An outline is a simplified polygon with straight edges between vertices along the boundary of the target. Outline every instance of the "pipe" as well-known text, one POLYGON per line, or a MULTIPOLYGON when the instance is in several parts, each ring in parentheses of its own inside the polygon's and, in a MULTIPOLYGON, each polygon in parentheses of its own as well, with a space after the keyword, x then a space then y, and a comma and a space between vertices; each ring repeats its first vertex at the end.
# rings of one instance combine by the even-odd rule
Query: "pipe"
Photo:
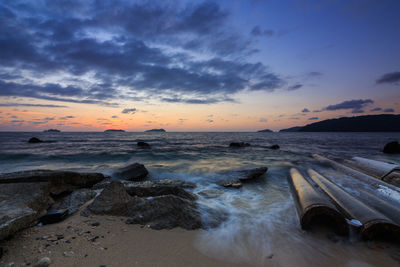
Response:
POLYGON ((319 192, 301 175, 297 169, 293 168, 290 171, 289 182, 296 205, 296 209, 299 217, 301 228, 306 230, 311 228, 311 226, 320 221, 326 222, 332 226, 337 234, 344 235, 348 234, 349 228, 345 218, 329 200, 328 198, 319 192))
POLYGON ((362 224, 360 231, 361 234, 364 239, 388 238, 396 238, 400 237, 400 226, 395 223, 384 215, 373 209, 348 193, 339 186, 312 169, 308 169, 308 173, 313 181, 335 202, 338 207, 348 218, 359 220, 362 224))
POLYGON ((371 186, 377 190, 384 198, 393 203, 399 203, 400 199, 400 188, 393 185, 377 179, 358 171, 332 160, 317 154, 313 154, 312 157, 321 162, 328 164, 335 169, 347 175, 355 178, 362 182, 371 186))

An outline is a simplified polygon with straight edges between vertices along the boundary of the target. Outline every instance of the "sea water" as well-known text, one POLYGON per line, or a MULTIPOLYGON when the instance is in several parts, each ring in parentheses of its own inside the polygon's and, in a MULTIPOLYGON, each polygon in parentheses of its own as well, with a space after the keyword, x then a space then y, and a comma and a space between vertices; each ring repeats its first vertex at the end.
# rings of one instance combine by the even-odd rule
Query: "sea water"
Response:
POLYGON ((209 189, 215 189, 220 192, 215 198, 200 197, 199 202, 229 214, 229 218, 220 227, 200 232, 195 244, 197 248, 206 255, 228 261, 258 265, 291 266, 294 262, 298 266, 317 265, 325 263, 352 266, 369 265, 385 261, 388 265, 397 263, 389 256, 397 251, 385 253, 372 250, 363 242, 356 239, 332 237, 330 233, 303 232, 300 228, 287 180, 289 168, 306 166, 313 161, 311 154, 315 153, 330 157, 350 158, 356 156, 400 164, 400 156, 383 154, 381 150, 386 143, 395 140, 400 140, 400 133, 225 133, 219 132, 213 133, 185 132, 149 133, 114 132, 110 133, 64 132, 56 133, 0 132, 0 172, 9 172, 34 169, 44 169, 101 172, 109 176, 118 168, 134 162, 143 163, 149 171, 149 179, 179 179, 197 183, 194 194, 209 189), (217 185, 218 180, 223 179, 220 171, 258 167, 267 166, 269 172, 256 182, 244 185, 241 189, 228 189, 217 185), (249 142, 251 147, 239 148, 229 148, 231 142, 249 142), (151 144, 151 150, 137 147, 138 140, 151 144), (46 142, 36 144, 26 143, 33 136, 46 142), (279 144, 280 150, 270 150, 269 146, 279 144))

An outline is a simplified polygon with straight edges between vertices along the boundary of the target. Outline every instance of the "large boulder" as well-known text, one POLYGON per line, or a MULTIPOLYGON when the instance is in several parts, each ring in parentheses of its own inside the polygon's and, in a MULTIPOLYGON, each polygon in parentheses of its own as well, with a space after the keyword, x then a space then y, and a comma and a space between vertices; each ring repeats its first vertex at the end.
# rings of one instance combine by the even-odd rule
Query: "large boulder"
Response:
POLYGON ((126 180, 135 181, 140 180, 144 178, 148 175, 148 172, 144 165, 139 163, 133 163, 116 171, 114 174, 117 178, 126 180))
POLYGON ((86 216, 92 214, 105 215, 126 216, 128 211, 128 204, 134 200, 126 191, 123 184, 117 181, 113 181, 107 186, 104 189, 94 200, 81 214, 86 216))
POLYGON ((9 237, 18 231, 31 226, 35 224, 36 220, 46 213, 46 211, 53 202, 52 198, 49 195, 48 183, 38 182, 40 183, 27 183, 5 184, 0 184, 0 240, 9 237))
POLYGON ((184 191, 169 188, 162 185, 154 191, 151 191, 158 185, 143 183, 144 184, 133 183, 129 186, 127 182, 121 182, 113 181, 106 187, 82 213, 82 215, 87 216, 93 214, 104 214, 128 217, 127 224, 146 224, 155 229, 168 229, 176 227, 181 227, 187 229, 192 229, 205 228, 218 225, 227 217, 226 213, 213 211, 211 208, 199 206, 194 199, 194 195, 188 192, 182 193, 184 191), (207 219, 203 220, 203 214, 208 214, 207 219), (127 193, 130 189, 130 194, 127 193))
POLYGON ((185 190, 185 186, 191 186, 191 184, 187 182, 182 181, 178 181, 174 182, 174 180, 160 180, 158 181, 132 182, 124 182, 125 189, 129 195, 133 196, 144 197, 152 196, 173 195, 178 196, 185 199, 192 200, 198 199, 196 195, 185 190))
POLYGON ((259 167, 257 168, 250 169, 234 170, 222 171, 217 174, 221 175, 223 177, 219 184, 225 187, 241 188, 243 182, 246 182, 254 180, 258 178, 267 172, 268 168, 266 167, 259 167))
POLYGON ((397 141, 393 141, 388 143, 384 146, 383 151, 383 153, 394 154, 399 154, 400 152, 400 145, 397 141))

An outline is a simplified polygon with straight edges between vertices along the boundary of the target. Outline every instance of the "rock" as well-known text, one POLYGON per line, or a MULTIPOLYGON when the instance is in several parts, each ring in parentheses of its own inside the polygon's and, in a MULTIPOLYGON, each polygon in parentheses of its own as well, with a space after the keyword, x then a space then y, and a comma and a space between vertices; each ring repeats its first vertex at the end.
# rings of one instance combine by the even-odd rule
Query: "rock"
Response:
POLYGON ((138 147, 145 148, 150 148, 150 145, 148 143, 144 142, 138 142, 137 145, 138 147))
POLYGON ((121 182, 113 181, 106 187, 82 213, 82 215, 87 216, 91 214, 108 215, 125 216, 127 213, 128 202, 132 201, 132 198, 126 191, 123 184, 121 182))
POLYGON ((85 188, 81 189, 78 189, 74 191, 70 194, 64 198, 62 200, 57 207, 57 209, 67 209, 70 215, 78 211, 79 208, 84 204, 95 197, 97 193, 93 190, 85 188))
POLYGON ((50 266, 51 262, 50 258, 46 257, 44 257, 42 258, 34 264, 34 267, 46 267, 50 266))
POLYGON ((0 184, 0 240, 4 239, 12 235, 18 231, 28 227, 33 226, 38 218, 45 214, 47 210, 53 202, 50 196, 47 183, 37 183, 28 183, 6 184, 0 184))
MULTIPOLYGON (((129 224, 145 224, 154 229, 170 229, 176 227, 181 227, 187 229, 192 229, 205 228, 211 225, 215 225, 226 217, 221 216, 222 212, 214 212, 209 208, 201 207, 192 199, 183 198, 179 196, 170 194, 157 196, 151 197, 140 197, 136 195, 130 196, 127 192, 122 182, 113 181, 103 190, 85 210, 82 215, 87 216, 93 214, 101 214, 130 217, 126 222, 129 224), (207 221, 202 222, 202 215, 199 211, 200 209, 208 211, 208 214, 212 214, 207 221), (213 218, 217 216, 218 214, 218 218, 213 218)), ((147 190, 147 186, 142 187, 147 190)))
POLYGON ((241 142, 233 142, 231 143, 230 143, 229 147, 241 147, 239 148, 243 147, 247 147, 251 145, 249 143, 241 142))
POLYGON ((223 181, 220 181, 218 184, 222 186, 227 187, 239 188, 241 187, 243 182, 247 182, 253 180, 254 180, 266 173, 268 169, 267 167, 261 167, 257 168, 240 170, 236 170, 232 171, 233 170, 223 171, 219 172, 218 174, 224 176, 223 181))
POLYGON ((96 227, 100 225, 100 222, 95 222, 91 223, 91 226, 96 227))
POLYGON ((139 180, 144 178, 148 175, 148 171, 147 170, 143 164, 135 163, 133 163, 116 171, 114 175, 118 178, 133 181, 139 180))
POLYGON ((38 138, 34 137, 33 137, 29 139, 28 142, 29 143, 42 143, 43 141, 38 138))
POLYGON ((206 198, 214 198, 218 197, 223 194, 223 192, 217 189, 208 189, 206 190, 200 191, 198 194, 206 198))
POLYGON ((50 224, 59 222, 65 219, 68 215, 69 214, 68 209, 65 209, 61 210, 53 210, 48 212, 38 220, 43 224, 50 224))
POLYGON ((100 173, 80 173, 68 171, 39 170, 31 170, 27 171, 23 171, 3 174, 0 174, 0 184, 5 183, 28 183, 45 182, 49 182, 58 187, 65 185, 73 189, 74 188, 90 187, 104 179, 104 175, 100 173))
POLYGON ((275 150, 280 149, 280 146, 276 144, 271 146, 268 148, 275 150))
POLYGON ((13 262, 11 262, 5 265, 3 266, 6 267, 15 267, 15 263, 13 262))
POLYGON ((2 258, 4 251, 2 247, 0 247, 0 260, 2 258))
POLYGON ((384 146, 383 151, 383 153, 394 154, 399 154, 400 152, 400 145, 397 141, 393 141, 388 143, 384 146))
POLYGON ((169 195, 175 195, 186 199, 193 200, 198 199, 196 195, 185 190, 183 186, 186 182, 180 181, 174 182, 174 180, 161 180, 157 181, 133 182, 123 182, 125 189, 129 195, 133 196, 144 197, 154 196, 169 195))
POLYGON ((172 195, 166 195, 164 196, 160 196, 149 199, 145 199, 130 206, 128 213, 132 216, 125 222, 129 224, 149 224, 151 229, 171 229, 178 226, 188 230, 197 229, 202 227, 201 213, 196 209, 198 208, 195 202, 172 195))

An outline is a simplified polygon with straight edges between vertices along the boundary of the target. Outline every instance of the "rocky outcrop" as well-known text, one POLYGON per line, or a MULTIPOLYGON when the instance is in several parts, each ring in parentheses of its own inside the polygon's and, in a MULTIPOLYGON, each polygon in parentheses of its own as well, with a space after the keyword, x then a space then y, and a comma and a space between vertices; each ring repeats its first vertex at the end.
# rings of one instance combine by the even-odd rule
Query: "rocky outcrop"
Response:
MULTIPOLYGON (((125 189, 129 195, 133 196, 144 197, 152 196, 173 195, 178 196, 184 199, 193 200, 197 199, 197 196, 194 194, 185 190, 184 187, 186 183, 182 181, 174 182, 174 180, 161 180, 159 181, 132 182, 123 182, 125 189)), ((187 185, 191 186, 188 182, 187 185)))
POLYGON ((38 138, 34 137, 33 137, 29 139, 28 142, 29 143, 42 143, 43 141, 38 138))
POLYGON ((27 171, 2 174, 0 176, 0 240, 12 235, 16 232, 35 224, 38 219, 47 213, 47 210, 54 204, 54 200, 63 196, 78 188, 89 187, 105 178, 102 174, 94 173, 80 173, 59 171, 39 170, 27 171))
POLYGON ((225 187, 241 188, 243 182, 246 182, 254 180, 258 178, 267 172, 268 168, 266 167, 259 167, 259 168, 230 171, 225 171, 219 172, 219 175, 225 176, 224 177, 223 181, 219 182, 219 184, 225 187))
POLYGON ((392 154, 399 154, 400 152, 400 145, 397 141, 393 141, 388 143, 384 146, 383 151, 383 153, 392 154))
POLYGON ((195 201, 195 195, 190 193, 181 188, 176 191, 177 186, 168 186, 168 183, 172 184, 172 182, 160 183, 131 183, 112 181, 101 193, 81 214, 87 216, 91 214, 104 214, 129 217, 126 222, 129 224, 146 224, 155 229, 170 229, 176 227, 181 227, 185 229, 192 229, 205 228, 217 225, 226 219, 227 215, 223 212, 217 212, 207 207, 201 206, 195 201), (208 215, 205 221, 202 217, 203 211, 208 215))
POLYGON ((143 148, 151 148, 149 144, 145 142, 137 142, 137 146, 143 148))
POLYGON ((229 147, 239 148, 251 146, 250 145, 249 143, 241 142, 233 142, 231 143, 230 143, 229 147))
POLYGON ((144 165, 139 163, 134 163, 122 168, 121 168, 114 173, 114 176, 120 179, 135 181, 140 180, 144 178, 148 175, 148 172, 144 165))
POLYGON ((10 236, 22 229, 32 226, 37 219, 46 213, 46 209, 49 208, 53 201, 49 195, 48 187, 48 183, 19 183, 15 184, 4 184, 0 185, 0 240, 1 240, 10 236))

